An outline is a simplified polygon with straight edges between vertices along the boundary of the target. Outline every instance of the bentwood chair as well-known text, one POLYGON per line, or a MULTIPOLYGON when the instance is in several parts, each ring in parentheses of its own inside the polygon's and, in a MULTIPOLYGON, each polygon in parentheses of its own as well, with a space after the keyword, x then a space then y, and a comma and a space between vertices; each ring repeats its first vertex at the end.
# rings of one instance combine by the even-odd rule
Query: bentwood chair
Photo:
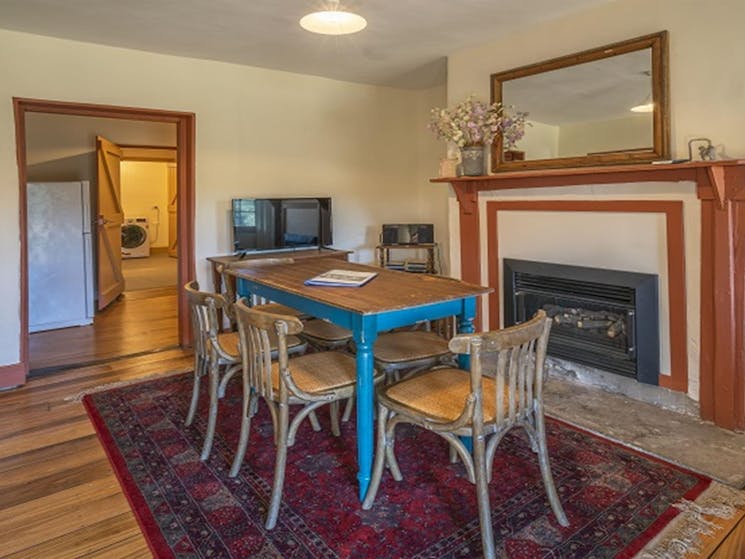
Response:
MULTIPOLYGON (((351 331, 324 320, 316 319, 306 321, 301 337, 317 350, 329 350, 346 348, 350 343, 352 338, 351 331)), ((240 260, 218 266, 217 270, 221 275, 226 297, 231 304, 230 308, 225 311, 231 322, 231 326, 235 326, 235 320, 232 310, 232 305, 237 301, 238 297, 235 286, 235 277, 226 273, 227 270, 246 269, 272 265, 289 264, 295 261, 291 258, 260 258, 262 259, 240 260)), ((299 311, 290 307, 276 303, 268 303, 253 297, 249 299, 252 307, 269 312, 300 317, 302 319, 309 318, 299 311)))
POLYGON ((229 476, 237 475, 247 450, 252 412, 255 408, 258 398, 263 398, 269 409, 274 424, 276 455, 272 492, 265 527, 270 530, 275 527, 282 495, 288 448, 293 445, 302 420, 317 408, 326 404, 337 407, 331 414, 333 435, 339 436, 338 408, 339 402, 352 396, 356 385, 356 359, 346 352, 332 351, 311 353, 289 359, 287 339, 302 332, 304 324, 296 317, 266 312, 247 306, 242 299, 234 306, 239 331, 243 373, 243 401, 241 431, 238 448, 229 476), (278 360, 273 363, 270 358, 271 348, 269 340, 274 334, 278 341, 278 360), (289 416, 289 405, 302 406, 290 423, 289 416))
POLYGON ((454 316, 437 322, 434 326, 428 321, 425 325, 425 330, 415 329, 391 332, 380 335, 374 344, 374 355, 376 367, 385 373, 387 382, 391 382, 401 380, 403 372, 406 377, 441 364, 454 364, 455 357, 449 348, 448 343, 454 332, 454 316))
POLYGON ((349 349, 352 341, 352 331, 334 324, 326 320, 315 318, 304 322, 304 330, 298 335, 308 342, 310 346, 319 351, 340 350, 349 349))
MULTIPOLYGON (((254 259, 238 260, 217 266, 217 270, 221 277, 225 296, 230 305, 225 312, 229 319, 232 327, 235 327, 235 318, 232 309, 232 307, 239 298, 236 288, 236 278, 226 272, 229 270, 249 269, 275 265, 288 264, 293 263, 295 259, 289 258, 260 258, 254 259)), ((301 312, 292 308, 278 303, 268 302, 254 296, 249 297, 250 306, 255 307, 261 307, 264 311, 295 316, 302 316, 301 312)))
MULTIPOLYGON (((192 424, 196 413, 199 397, 201 378, 208 374, 210 401, 206 434, 201 453, 201 460, 207 460, 212 448, 217 420, 219 398, 224 396, 227 383, 240 368, 239 338, 237 332, 220 333, 217 310, 226 311, 230 306, 222 294, 200 291, 198 282, 192 281, 184 286, 190 309, 194 341, 194 380, 191 400, 185 423, 188 426, 192 424)), ((296 352, 304 351, 307 345, 295 336, 286 339, 289 348, 296 352)), ((275 354, 278 346, 276 335, 270 338, 270 345, 275 354)), ((315 430, 321 428, 314 416, 311 420, 315 430)))
POLYGON ((455 353, 470 355, 470 371, 448 367, 438 368, 382 388, 378 392, 379 409, 377 447, 371 482, 362 509, 371 509, 380 483, 386 461, 395 480, 401 481, 402 475, 394 455, 395 428, 400 423, 409 423, 423 427, 443 437, 457 452, 464 464, 470 481, 475 482, 484 557, 491 559, 496 557, 488 489, 495 452, 505 433, 514 427, 522 427, 527 433, 533 449, 538 455, 538 462, 552 511, 562 527, 569 524, 556 491, 550 467, 544 420, 542 395, 545 355, 551 323, 544 311, 538 311, 534 318, 525 323, 499 331, 455 336, 450 342, 450 348, 455 353), (472 437, 473 452, 472 456, 460 437, 472 437))

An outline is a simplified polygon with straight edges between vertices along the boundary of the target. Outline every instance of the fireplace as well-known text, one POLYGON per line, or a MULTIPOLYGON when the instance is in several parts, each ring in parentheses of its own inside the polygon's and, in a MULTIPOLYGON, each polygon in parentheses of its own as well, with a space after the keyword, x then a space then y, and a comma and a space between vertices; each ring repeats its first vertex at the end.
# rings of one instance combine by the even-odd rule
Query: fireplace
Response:
POLYGON ((547 354, 563 359, 635 379, 640 382, 657 385, 659 373, 659 331, 657 275, 511 259, 504 259, 504 324, 508 326, 528 320, 538 309, 543 309, 553 321, 547 354))

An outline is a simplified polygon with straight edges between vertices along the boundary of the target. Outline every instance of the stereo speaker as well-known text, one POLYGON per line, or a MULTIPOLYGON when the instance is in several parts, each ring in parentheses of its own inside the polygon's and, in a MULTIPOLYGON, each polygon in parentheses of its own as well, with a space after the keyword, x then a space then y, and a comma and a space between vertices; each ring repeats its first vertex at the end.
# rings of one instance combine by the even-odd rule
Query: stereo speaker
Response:
POLYGON ((384 224, 382 228, 382 244, 387 245, 409 245, 430 244, 434 243, 434 239, 433 224, 384 224))

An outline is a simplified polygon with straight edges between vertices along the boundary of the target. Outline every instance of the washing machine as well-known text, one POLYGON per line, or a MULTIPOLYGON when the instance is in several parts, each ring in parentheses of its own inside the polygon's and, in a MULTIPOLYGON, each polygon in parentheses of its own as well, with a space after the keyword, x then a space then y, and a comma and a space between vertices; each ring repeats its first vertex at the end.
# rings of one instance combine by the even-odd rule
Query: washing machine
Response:
POLYGON ((125 218, 121 231, 121 248, 122 258, 135 258, 150 257, 149 221, 147 217, 134 217, 132 218, 125 218))

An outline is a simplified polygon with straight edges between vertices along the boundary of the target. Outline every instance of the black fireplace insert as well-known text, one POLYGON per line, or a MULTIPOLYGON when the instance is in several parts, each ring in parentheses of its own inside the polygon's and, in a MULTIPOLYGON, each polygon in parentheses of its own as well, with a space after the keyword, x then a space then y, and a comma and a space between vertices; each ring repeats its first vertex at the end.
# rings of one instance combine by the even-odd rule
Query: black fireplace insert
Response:
POLYGON ((553 356, 633 378, 640 382, 657 385, 660 370, 659 352, 658 280, 657 275, 511 259, 504 259, 504 322, 506 327, 528 320, 538 309, 544 309, 553 322, 547 353, 553 356))

